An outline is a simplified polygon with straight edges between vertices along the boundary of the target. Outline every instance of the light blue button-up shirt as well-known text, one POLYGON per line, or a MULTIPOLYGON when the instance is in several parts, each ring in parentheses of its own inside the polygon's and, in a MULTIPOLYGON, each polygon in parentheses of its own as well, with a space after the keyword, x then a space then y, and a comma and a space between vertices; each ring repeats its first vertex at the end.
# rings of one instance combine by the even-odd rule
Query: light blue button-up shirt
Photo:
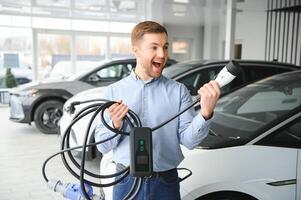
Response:
MULTIPOLYGON (((149 82, 145 82, 139 79, 133 71, 128 77, 127 77, 107 87, 106 94, 106 98, 113 101, 121 100, 133 111, 140 117, 143 127, 147 127, 152 128, 160 124, 173 116, 180 111, 187 107, 192 103, 192 99, 188 90, 183 84, 167 78, 162 75, 158 78, 153 79, 149 82)), ((180 143, 189 149, 193 149, 207 136, 209 128, 210 120, 205 121, 201 114, 195 115, 195 110, 192 108, 185 112, 177 118, 152 133, 153 143, 153 171, 165 171, 177 167, 184 158, 180 147, 180 143)), ((117 137, 104 143, 97 145, 98 150, 104 154, 113 149, 113 161, 128 166, 130 162, 129 147, 129 136, 118 135, 117 137)), ((95 135, 96 141, 100 141, 110 137, 116 134, 106 129, 101 122, 96 128, 95 135)), ((124 124, 123 129, 129 127, 124 124)))

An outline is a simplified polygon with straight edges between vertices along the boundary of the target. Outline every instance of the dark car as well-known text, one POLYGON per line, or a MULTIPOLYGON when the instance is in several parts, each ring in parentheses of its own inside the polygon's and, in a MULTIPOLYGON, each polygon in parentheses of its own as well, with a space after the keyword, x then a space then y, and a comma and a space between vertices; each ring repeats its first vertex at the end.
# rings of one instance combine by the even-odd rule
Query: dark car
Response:
MULTIPOLYGON (((182 62, 172 65, 172 67, 167 68, 162 72, 166 76, 184 84, 189 89, 192 96, 195 97, 197 94, 197 90, 205 83, 215 78, 219 72, 229 61, 210 61, 195 60, 191 61, 182 62)), ((265 78, 275 74, 301 69, 301 67, 294 65, 275 62, 239 60, 241 61, 237 61, 241 67, 241 74, 230 83, 222 88, 222 96, 235 90, 247 84, 263 78, 265 78)), ((67 101, 64 106, 65 107, 63 117, 61 121, 61 134, 63 134, 73 118, 80 109, 88 105, 78 106, 72 106, 74 102, 85 101, 103 98, 104 91, 104 87, 98 87, 100 88, 91 89, 76 95, 67 101)), ((70 143, 72 147, 77 146, 82 144, 84 138, 82 128, 87 127, 88 121, 87 119, 81 119, 71 130, 70 143)), ((97 152, 95 147, 89 147, 87 150, 87 157, 94 158, 97 152)), ((93 132, 95 124, 93 124, 88 140, 91 144, 95 141, 93 132)), ((81 149, 76 150, 81 152, 81 149)), ((197 105, 195 108, 199 109, 197 105)))
MULTIPOLYGON (((70 77, 66 80, 57 81, 53 82, 35 83, 26 84, 16 89, 11 92, 10 107, 11 108, 10 117, 12 121, 23 123, 30 123, 34 121, 36 126, 41 132, 49 134, 54 133, 58 133, 59 129, 59 120, 62 115, 62 111, 64 102, 75 94, 84 90, 96 87, 109 85, 110 84, 121 79, 129 74, 131 70, 136 64, 136 60, 133 58, 129 59, 122 59, 108 62, 85 73, 77 74, 70 77)), ((166 66, 170 66, 177 61, 170 59, 167 62, 166 66)))
MULTIPOLYGON (((176 64, 171 68, 167 68, 163 73, 168 77, 176 80, 182 83, 187 87, 191 94, 193 96, 197 95, 197 91, 201 86, 209 81, 214 79, 220 71, 229 61, 214 61, 194 60, 192 61, 180 62, 176 64)), ((301 66, 276 62, 263 61, 247 60, 239 60, 235 61, 241 66, 241 74, 230 83, 222 88, 222 96, 232 91, 249 83, 272 75, 290 71, 297 70, 301 69, 301 66)))

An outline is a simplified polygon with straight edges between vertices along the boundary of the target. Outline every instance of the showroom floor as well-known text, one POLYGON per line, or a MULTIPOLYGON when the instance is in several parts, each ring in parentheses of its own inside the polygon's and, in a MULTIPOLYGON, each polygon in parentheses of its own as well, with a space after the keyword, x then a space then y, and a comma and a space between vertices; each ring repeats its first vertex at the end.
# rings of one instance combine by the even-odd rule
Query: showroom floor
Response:
MULTIPOLYGON (((9 108, 1 103, 0 105, 0 186, 0 200, 61 200, 65 199, 60 194, 50 191, 47 187, 42 175, 42 165, 45 159, 58 150, 60 142, 60 137, 57 135, 46 135, 39 132, 34 125, 21 124, 12 122, 8 119, 9 113, 9 108)), ((60 157, 56 157, 48 163, 46 170, 48 178, 59 179, 65 182, 72 182, 77 183, 73 177, 68 173, 61 162, 60 157)), ((88 166, 92 165, 95 167, 90 167, 90 171, 98 171, 97 166, 100 166, 95 162, 89 162, 88 166)))

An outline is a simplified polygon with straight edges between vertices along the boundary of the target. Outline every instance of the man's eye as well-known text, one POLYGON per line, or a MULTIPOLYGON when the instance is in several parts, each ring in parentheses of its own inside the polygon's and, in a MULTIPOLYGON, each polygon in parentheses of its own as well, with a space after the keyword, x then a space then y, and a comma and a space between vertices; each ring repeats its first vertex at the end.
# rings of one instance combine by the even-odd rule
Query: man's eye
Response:
POLYGON ((150 48, 153 50, 157 50, 157 48, 158 47, 154 46, 150 48))
POLYGON ((168 46, 164 46, 164 50, 168 50, 168 46))

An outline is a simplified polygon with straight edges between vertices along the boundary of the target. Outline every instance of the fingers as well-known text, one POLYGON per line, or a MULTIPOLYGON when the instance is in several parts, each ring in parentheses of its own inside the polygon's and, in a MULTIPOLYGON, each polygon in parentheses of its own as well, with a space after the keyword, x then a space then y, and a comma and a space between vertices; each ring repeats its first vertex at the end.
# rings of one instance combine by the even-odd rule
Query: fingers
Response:
POLYGON ((110 117, 112 119, 114 127, 118 129, 120 129, 123 123, 123 120, 129 109, 127 105, 126 105, 120 100, 118 101, 112 105, 107 109, 110 117))
POLYGON ((206 96, 210 98, 218 98, 220 95, 220 89, 219 84, 215 81, 210 81, 210 82, 203 85, 203 87, 202 87, 198 90, 198 94, 204 98, 204 96, 206 96))
POLYGON ((202 116, 206 119, 208 119, 211 117, 218 99, 220 95, 220 88, 219 84, 215 81, 210 81, 210 82, 203 85, 198 91, 198 93, 201 97, 200 103, 201 107, 201 112, 202 116))
POLYGON ((112 114, 111 117, 112 118, 116 120, 123 120, 123 119, 127 113, 128 111, 128 107, 124 104, 120 104, 116 106, 111 114, 112 114))

